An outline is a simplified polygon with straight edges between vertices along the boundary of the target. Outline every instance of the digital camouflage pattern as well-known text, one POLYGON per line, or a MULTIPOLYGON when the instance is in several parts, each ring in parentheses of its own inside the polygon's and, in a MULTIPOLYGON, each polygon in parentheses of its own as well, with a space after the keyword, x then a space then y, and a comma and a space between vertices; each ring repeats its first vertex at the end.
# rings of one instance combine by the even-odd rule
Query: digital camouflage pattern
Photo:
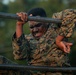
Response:
MULTIPOLYGON (((49 27, 47 31, 39 40, 40 41, 35 40, 31 35, 29 36, 24 36, 24 34, 19 38, 17 40, 14 34, 12 45, 13 43, 13 47, 14 51, 13 50, 14 58, 17 59, 27 59, 27 64, 31 65, 48 66, 59 66, 61 67, 66 66, 64 67, 70 66, 69 59, 68 60, 68 55, 58 48, 56 44, 55 43, 55 38, 59 35, 61 35, 65 37, 64 41, 67 38, 72 36, 75 26, 76 18, 76 10, 74 9, 68 9, 64 10, 60 12, 54 14, 53 17, 54 18, 60 19, 62 20, 62 24, 56 25, 58 24, 53 23, 50 25, 49 26, 49 27)), ((54 73, 50 72, 36 72, 36 74, 34 73, 34 71, 32 75, 68 75, 72 75, 71 72, 67 73, 62 73, 58 72, 54 73)))
POLYGON ((54 18, 58 18, 62 20, 62 24, 60 28, 59 35, 62 35, 66 37, 70 37, 73 33, 75 27, 76 21, 76 10, 74 9, 65 9, 67 10, 63 10, 62 12, 54 14, 53 18, 54 16, 54 18), (59 15, 61 16, 56 16, 59 15))

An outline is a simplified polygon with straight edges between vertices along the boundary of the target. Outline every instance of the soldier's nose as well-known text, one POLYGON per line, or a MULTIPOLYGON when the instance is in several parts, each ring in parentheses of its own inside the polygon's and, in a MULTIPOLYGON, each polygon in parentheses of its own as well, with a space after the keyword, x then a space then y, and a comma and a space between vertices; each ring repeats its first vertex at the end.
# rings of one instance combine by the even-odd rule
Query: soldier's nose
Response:
POLYGON ((34 31, 38 31, 38 28, 34 27, 33 30, 34 31))

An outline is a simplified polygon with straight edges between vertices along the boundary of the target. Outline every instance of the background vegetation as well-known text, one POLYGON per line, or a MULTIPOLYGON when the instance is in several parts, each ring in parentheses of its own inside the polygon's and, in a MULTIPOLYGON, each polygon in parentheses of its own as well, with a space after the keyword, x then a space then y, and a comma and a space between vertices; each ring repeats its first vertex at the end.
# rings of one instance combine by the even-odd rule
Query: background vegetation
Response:
MULTIPOLYGON (((10 2, 7 4, 6 5, 3 1, 5 0, 0 0, 0 12, 11 13, 15 14, 16 13, 22 11, 26 12, 30 9, 34 7, 42 7, 46 10, 48 17, 51 17, 53 13, 58 12, 65 9, 69 8, 73 8, 76 9, 76 0, 7 0, 10 2)), ((12 38, 13 33, 14 35, 15 30, 16 20, 8 19, 1 19, 0 17, 0 55, 2 55, 10 59, 11 60, 20 64, 25 64, 25 61, 17 61, 13 59, 12 48, 12 43, 11 45, 12 40, 11 42, 12 38)), ((71 65, 76 67, 76 46, 75 48, 76 44, 76 38, 75 40, 76 36, 76 30, 74 34, 72 37, 72 39, 70 39, 70 42, 73 42, 73 45, 71 49, 71 53, 69 55, 70 60, 71 64, 71 65)), ((27 34, 31 33, 30 32, 27 24, 26 26, 25 24, 24 28, 24 32, 27 34)))

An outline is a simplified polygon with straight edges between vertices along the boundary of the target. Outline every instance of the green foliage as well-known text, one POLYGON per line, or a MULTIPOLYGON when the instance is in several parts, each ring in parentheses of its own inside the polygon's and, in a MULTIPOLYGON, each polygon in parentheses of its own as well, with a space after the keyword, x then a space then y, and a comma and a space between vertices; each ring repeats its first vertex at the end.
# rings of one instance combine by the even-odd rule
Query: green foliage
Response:
POLYGON ((65 9, 64 5, 62 1, 63 0, 42 0, 44 1, 39 1, 37 4, 38 7, 41 7, 45 9, 46 11, 48 16, 51 17, 53 13, 55 13, 64 9, 65 9))
POLYGON ((0 12, 7 12, 8 11, 8 7, 0 2, 0 12))

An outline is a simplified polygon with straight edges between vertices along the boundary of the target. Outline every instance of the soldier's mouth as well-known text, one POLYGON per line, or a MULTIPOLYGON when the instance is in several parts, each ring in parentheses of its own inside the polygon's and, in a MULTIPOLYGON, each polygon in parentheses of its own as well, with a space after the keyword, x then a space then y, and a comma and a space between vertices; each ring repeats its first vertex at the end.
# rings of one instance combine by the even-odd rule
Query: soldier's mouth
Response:
POLYGON ((43 35, 41 33, 37 33, 33 35, 36 37, 41 37, 43 35))

